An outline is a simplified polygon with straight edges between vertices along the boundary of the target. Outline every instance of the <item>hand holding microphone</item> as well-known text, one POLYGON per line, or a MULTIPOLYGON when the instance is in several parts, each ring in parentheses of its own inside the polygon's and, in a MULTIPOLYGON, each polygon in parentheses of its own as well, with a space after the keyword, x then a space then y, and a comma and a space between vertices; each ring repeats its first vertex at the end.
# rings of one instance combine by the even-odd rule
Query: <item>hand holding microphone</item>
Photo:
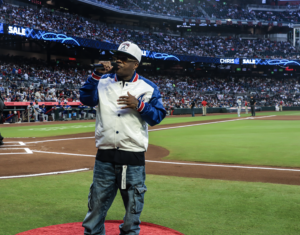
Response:
POLYGON ((98 72, 102 74, 105 74, 113 70, 113 69, 117 69, 118 68, 118 64, 114 62, 108 61, 101 61, 97 64, 93 64, 90 66, 93 66, 96 70, 98 72))

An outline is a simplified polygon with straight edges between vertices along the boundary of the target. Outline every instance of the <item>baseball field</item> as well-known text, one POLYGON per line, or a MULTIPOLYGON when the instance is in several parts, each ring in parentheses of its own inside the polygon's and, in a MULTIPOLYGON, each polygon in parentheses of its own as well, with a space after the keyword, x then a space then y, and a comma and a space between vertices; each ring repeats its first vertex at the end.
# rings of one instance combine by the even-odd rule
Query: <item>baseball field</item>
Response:
MULTIPOLYGON (((300 132, 300 113, 295 111, 285 112, 260 112, 253 118, 244 114, 239 118, 234 114, 213 115, 192 117, 186 116, 166 118, 160 125, 149 128, 150 144, 146 157, 147 185, 148 191, 145 195, 145 207, 141 217, 142 221, 169 227, 186 235, 237 235, 241 234, 300 235, 300 150, 299 146, 300 132)), ((94 137, 95 122, 91 121, 70 121, 66 122, 32 123, 26 124, 1 125, 0 132, 5 137, 4 144, 0 148, 0 235, 10 235, 45 226, 83 221, 87 210, 87 198, 91 182, 96 151, 94 137)), ((122 220, 125 210, 119 193, 107 215, 107 220, 122 220)))

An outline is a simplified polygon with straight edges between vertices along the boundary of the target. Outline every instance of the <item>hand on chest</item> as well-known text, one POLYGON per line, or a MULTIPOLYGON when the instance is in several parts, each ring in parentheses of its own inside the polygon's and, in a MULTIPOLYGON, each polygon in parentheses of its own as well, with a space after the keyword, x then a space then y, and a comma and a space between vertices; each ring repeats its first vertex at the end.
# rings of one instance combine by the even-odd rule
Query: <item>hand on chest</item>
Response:
POLYGON ((149 87, 144 85, 141 81, 133 82, 124 82, 124 85, 122 80, 117 82, 112 82, 104 84, 103 85, 99 84, 98 89, 100 103, 109 104, 113 105, 118 107, 117 100, 118 100, 120 96, 128 96, 128 92, 137 99, 144 102, 148 102, 151 98, 153 90, 149 89, 149 87))

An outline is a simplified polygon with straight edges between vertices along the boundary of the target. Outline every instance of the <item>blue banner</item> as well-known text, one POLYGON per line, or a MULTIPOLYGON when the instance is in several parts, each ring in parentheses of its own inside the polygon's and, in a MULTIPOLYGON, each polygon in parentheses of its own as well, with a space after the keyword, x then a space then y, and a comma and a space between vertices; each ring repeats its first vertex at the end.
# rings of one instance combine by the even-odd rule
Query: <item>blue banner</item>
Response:
MULTIPOLYGON (((99 41, 83 38, 68 36, 67 35, 48 32, 46 31, 38 30, 0 23, 0 33, 23 36, 29 38, 60 43, 66 44, 74 46, 86 47, 104 50, 116 50, 118 47, 118 45, 107 42, 99 41)), ((275 65, 288 66, 293 65, 300 66, 300 60, 274 59, 251 59, 229 58, 204 57, 184 55, 170 54, 145 50, 143 50, 143 55, 144 57, 162 60, 183 61, 187 61, 196 63, 199 62, 216 64, 237 65, 275 65)))

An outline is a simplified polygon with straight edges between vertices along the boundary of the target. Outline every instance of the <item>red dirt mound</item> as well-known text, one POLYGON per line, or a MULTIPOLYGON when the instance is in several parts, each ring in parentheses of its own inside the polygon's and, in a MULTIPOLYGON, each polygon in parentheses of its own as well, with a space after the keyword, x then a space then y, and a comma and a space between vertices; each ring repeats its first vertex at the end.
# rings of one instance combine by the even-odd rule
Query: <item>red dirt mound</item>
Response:
MULTIPOLYGON (((81 222, 76 222, 78 223, 72 223, 56 225, 39 228, 16 234, 19 235, 74 235, 81 235, 84 233, 84 229, 81 222)), ((140 235, 183 235, 183 234, 174 230, 161 226, 149 223, 143 222, 140 224, 141 230, 140 235)), ((107 221, 105 222, 106 234, 111 235, 119 235, 119 225, 124 221, 113 220, 111 221, 107 221)))

